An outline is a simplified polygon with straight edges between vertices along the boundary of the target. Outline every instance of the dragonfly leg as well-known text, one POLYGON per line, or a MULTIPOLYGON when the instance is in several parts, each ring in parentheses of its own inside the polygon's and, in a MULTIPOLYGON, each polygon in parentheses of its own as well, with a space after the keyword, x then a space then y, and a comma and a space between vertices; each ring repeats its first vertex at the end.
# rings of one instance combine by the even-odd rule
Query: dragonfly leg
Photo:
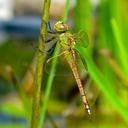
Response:
POLYGON ((62 53, 52 57, 47 60, 47 64, 48 63, 53 59, 62 55, 66 53, 68 51, 63 51, 62 53))
POLYGON ((42 50, 38 48, 39 52, 43 53, 41 54, 47 53, 51 53, 53 51, 50 49, 47 51, 42 51, 42 50))
POLYGON ((44 55, 45 52, 38 48, 39 52, 43 53, 44 55))

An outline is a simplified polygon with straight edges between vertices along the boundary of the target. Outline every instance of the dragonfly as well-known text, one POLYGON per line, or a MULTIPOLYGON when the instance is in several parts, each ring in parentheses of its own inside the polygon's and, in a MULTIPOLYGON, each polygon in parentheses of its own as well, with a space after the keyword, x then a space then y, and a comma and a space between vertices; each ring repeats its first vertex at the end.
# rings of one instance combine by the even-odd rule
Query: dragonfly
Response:
MULTIPOLYGON (((80 78, 80 74, 78 68, 76 60, 76 55, 77 49, 76 51, 75 45, 77 44, 83 47, 87 47, 88 45, 87 35, 85 31, 81 31, 75 34, 72 34, 69 30, 69 26, 65 23, 63 21, 59 21, 54 25, 54 29, 55 30, 47 32, 52 36, 51 38, 46 40, 46 43, 53 43, 53 44, 53 46, 47 51, 53 53, 57 43, 61 46, 62 50, 62 52, 57 56, 62 56, 62 54, 67 61, 70 66, 71 69, 73 73, 73 75, 75 79, 78 86, 81 97, 86 110, 89 115, 91 114, 91 113, 87 98, 85 94, 85 92, 80 78), (52 42, 56 42, 54 43, 52 42)), ((48 62, 55 57, 50 57, 47 62, 48 62)))

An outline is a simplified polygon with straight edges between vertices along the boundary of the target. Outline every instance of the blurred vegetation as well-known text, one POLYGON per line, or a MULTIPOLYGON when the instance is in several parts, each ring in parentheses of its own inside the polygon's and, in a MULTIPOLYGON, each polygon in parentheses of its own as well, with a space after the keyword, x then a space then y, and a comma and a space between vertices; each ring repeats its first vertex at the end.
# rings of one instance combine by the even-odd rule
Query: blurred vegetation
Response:
MULTIPOLYGON (((128 17, 127 13, 128 5, 128 0, 100 0, 99 5, 95 7, 92 6, 91 0, 77 0, 74 8, 71 12, 71 17, 65 17, 64 21, 65 20, 72 19, 73 23, 72 31, 77 32, 84 28, 88 35, 89 41, 89 45, 86 49, 78 46, 76 48, 82 58, 86 61, 88 68, 88 75, 81 79, 84 81, 86 94, 89 100, 89 103, 91 107, 93 117, 93 124, 89 119, 84 111, 78 91, 73 77, 53 77, 51 83, 52 87, 48 95, 49 95, 50 99, 47 105, 46 117, 44 124, 47 128, 47 120, 49 121, 48 126, 52 127, 56 127, 57 124, 59 128, 63 127, 61 123, 66 119, 67 127, 71 128, 75 127, 80 128, 88 128, 92 127, 101 128, 114 128, 112 127, 121 128, 126 128, 128 124, 128 102, 127 100, 128 94, 127 90, 128 86, 128 45, 127 41, 128 35, 128 17), (68 111, 68 115, 63 114, 68 111), (58 114, 60 119, 57 118, 58 114)), ((34 68, 35 53, 31 47, 30 48, 27 41, 23 41, 23 42, 12 39, 0 45, 0 95, 1 99, 0 104, 0 128, 10 128, 21 127, 25 128, 30 115, 31 105, 31 99, 33 90, 34 68), (10 117, 14 118, 14 117, 23 119, 25 121, 16 121, 12 119, 10 124, 4 122, 2 118, 4 113, 10 117)), ((44 98, 45 91, 48 87, 46 86, 50 75, 46 74, 43 79, 42 86, 42 102, 44 98)), ((67 14, 69 2, 65 11, 67 14)))

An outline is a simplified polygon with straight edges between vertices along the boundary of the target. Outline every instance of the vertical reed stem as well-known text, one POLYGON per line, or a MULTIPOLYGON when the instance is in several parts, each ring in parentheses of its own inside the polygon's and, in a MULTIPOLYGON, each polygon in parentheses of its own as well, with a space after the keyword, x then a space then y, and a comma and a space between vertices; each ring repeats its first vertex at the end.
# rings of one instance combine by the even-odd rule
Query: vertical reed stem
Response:
POLYGON ((40 105, 41 89, 41 85, 43 73, 42 70, 43 70, 43 66, 45 58, 45 57, 46 56, 39 51, 43 51, 44 49, 45 38, 46 34, 48 19, 49 15, 49 11, 51 0, 44 0, 44 4, 43 8, 42 19, 41 24, 40 35, 38 43, 37 59, 36 70, 35 79, 35 83, 33 95, 33 104, 32 109, 31 124, 30 128, 37 128, 39 115, 40 105))

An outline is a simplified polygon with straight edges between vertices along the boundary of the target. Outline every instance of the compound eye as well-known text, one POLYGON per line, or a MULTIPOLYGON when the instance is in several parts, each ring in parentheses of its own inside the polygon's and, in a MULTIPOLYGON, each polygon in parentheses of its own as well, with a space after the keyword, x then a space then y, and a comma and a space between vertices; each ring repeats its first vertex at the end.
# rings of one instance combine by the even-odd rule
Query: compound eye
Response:
POLYGON ((65 29, 65 25, 63 24, 61 24, 60 27, 60 29, 63 29, 61 30, 65 29))
POLYGON ((62 22, 64 21, 58 21, 54 26, 55 31, 60 32, 64 32, 68 30, 68 25, 64 23, 62 22))

